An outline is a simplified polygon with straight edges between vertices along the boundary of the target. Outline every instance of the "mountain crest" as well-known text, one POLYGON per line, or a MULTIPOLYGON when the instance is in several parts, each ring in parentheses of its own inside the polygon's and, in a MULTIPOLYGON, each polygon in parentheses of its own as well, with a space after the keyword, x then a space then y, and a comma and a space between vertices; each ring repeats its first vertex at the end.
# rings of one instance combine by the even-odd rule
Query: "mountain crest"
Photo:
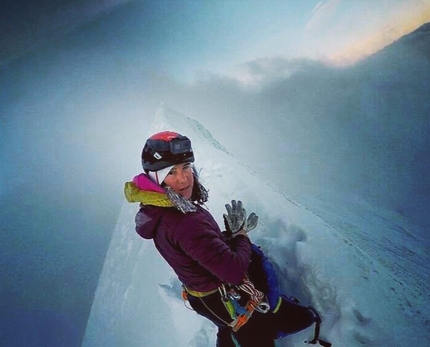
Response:
POLYGON ((192 118, 186 116, 169 107, 162 103, 156 113, 151 129, 151 134, 154 133, 167 130, 173 130, 189 137, 192 141, 194 137, 199 137, 217 149, 229 155, 231 155, 224 146, 219 143, 209 130, 204 127, 200 122, 192 118))

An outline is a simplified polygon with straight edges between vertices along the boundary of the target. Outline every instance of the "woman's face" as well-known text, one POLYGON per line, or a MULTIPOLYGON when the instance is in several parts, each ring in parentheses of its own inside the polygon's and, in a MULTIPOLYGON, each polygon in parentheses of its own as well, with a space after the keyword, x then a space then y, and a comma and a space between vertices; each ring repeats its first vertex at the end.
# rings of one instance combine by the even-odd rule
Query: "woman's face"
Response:
POLYGON ((182 163, 174 166, 168 174, 164 180, 164 183, 174 190, 174 191, 188 199, 191 198, 193 188, 194 180, 191 163, 182 163))

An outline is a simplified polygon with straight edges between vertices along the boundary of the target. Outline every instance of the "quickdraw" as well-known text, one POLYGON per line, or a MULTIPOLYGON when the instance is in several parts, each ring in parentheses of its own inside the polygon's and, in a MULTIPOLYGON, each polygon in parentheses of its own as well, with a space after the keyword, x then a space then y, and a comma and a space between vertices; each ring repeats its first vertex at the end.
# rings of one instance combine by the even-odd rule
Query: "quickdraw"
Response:
POLYGON ((245 324, 246 324, 251 317, 254 311, 257 311, 261 313, 265 313, 269 311, 270 307, 268 303, 263 301, 264 299, 264 294, 255 288, 254 284, 247 278, 245 278, 242 284, 235 287, 238 289, 249 295, 249 299, 244 307, 238 303, 241 297, 234 289, 232 286, 228 292, 224 283, 219 288, 219 289, 223 303, 233 320, 229 325, 235 333, 245 324))

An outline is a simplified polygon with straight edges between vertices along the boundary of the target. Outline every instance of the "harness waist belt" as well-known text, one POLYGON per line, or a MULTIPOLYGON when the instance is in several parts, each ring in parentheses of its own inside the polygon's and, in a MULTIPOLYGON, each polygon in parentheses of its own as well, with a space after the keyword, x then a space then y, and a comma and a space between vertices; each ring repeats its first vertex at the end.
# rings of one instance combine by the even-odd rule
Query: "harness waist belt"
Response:
POLYGON ((189 294, 195 297, 205 297, 210 295, 218 291, 218 288, 215 289, 211 291, 207 292, 203 292, 195 291, 184 286, 184 288, 188 294, 189 294))

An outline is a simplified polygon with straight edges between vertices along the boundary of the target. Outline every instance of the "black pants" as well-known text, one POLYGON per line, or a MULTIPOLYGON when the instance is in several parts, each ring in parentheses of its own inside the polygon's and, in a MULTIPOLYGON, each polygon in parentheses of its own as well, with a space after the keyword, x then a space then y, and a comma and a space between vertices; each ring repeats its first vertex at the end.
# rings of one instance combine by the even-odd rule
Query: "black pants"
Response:
POLYGON ((281 296, 282 300, 279 310, 275 313, 271 313, 269 318, 277 336, 281 335, 283 336, 296 333, 309 327, 316 321, 316 317, 311 310, 295 302, 288 299, 284 296, 281 296))
POLYGON ((263 314, 255 311, 249 321, 236 332, 234 332, 227 326, 232 320, 221 300, 219 292, 202 298, 200 298, 188 294, 188 299, 192 308, 199 314, 210 320, 218 327, 217 342, 216 347, 236 347, 236 344, 232 341, 232 336, 241 347, 275 347, 274 341, 280 332, 285 333, 294 333, 304 329, 313 324, 314 320, 314 316, 307 308, 292 302, 284 298, 280 307, 276 313, 270 313, 263 314))
POLYGON ((232 320, 221 299, 221 295, 217 292, 208 296, 200 298, 188 295, 188 299, 192 308, 199 314, 212 321, 218 327, 217 342, 216 347, 234 347, 236 346, 231 337, 233 334, 233 337, 241 347, 274 347, 274 337, 273 330, 266 323, 265 315, 255 311, 249 321, 236 332, 234 332, 227 326, 232 320))

